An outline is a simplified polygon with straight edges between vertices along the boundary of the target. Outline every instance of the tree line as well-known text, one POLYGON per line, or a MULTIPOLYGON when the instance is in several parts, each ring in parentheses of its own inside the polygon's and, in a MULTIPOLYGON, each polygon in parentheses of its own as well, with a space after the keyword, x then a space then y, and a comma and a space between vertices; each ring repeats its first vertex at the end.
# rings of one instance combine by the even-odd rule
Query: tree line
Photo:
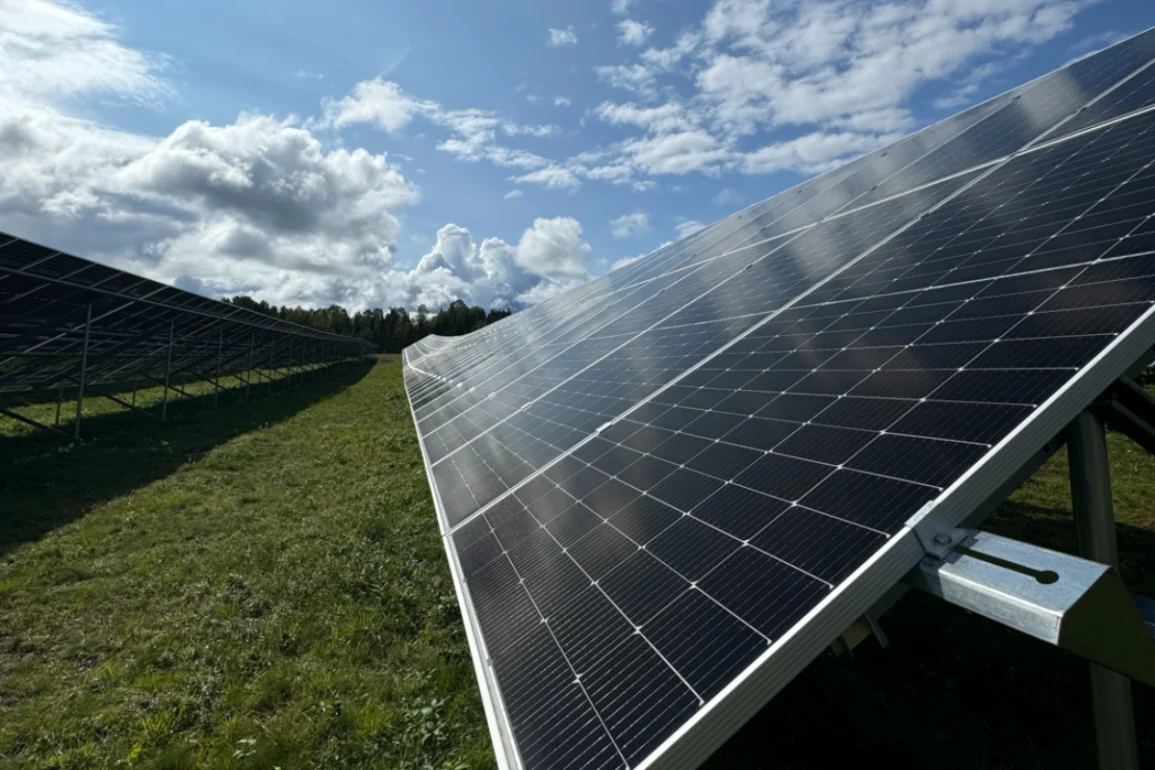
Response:
POLYGON ((346 309, 336 304, 323 308, 276 306, 244 295, 223 299, 223 301, 276 318, 323 331, 367 339, 378 347, 379 352, 398 353, 407 346, 428 335, 455 336, 466 334, 510 315, 512 311, 500 309, 485 310, 479 306, 469 306, 462 300, 455 300, 447 307, 431 313, 425 305, 420 305, 415 313, 411 314, 404 308, 375 308, 350 314, 346 309))

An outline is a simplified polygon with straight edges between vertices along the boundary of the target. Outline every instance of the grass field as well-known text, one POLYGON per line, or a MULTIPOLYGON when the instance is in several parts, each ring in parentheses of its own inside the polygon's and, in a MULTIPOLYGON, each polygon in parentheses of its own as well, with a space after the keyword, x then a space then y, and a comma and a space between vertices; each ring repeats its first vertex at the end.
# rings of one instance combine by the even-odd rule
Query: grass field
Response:
MULTIPOLYGON (((104 406, 86 406, 86 443, 72 445, 0 423, 0 661, 0 768, 404 768, 408 769, 489 768, 494 765, 468 652, 395 356, 373 366, 353 368, 245 403, 230 393, 214 411, 192 402, 175 406, 175 419, 164 424, 104 406)), ((885 651, 869 640, 849 658, 821 657, 711 760, 712 768, 821 768, 862 763, 892 767, 1089 769, 1095 765, 1084 662, 924 596, 910 596, 882 620, 892 644, 885 651)), ((1124 573, 1133 589, 1155 595, 1155 460, 1117 436, 1110 436, 1124 573)), ((1063 456, 1052 459, 988 524, 989 529, 1067 550, 1074 547, 1063 456)), ((1135 687, 1144 762, 1155 768, 1155 701, 1150 690, 1135 687)))

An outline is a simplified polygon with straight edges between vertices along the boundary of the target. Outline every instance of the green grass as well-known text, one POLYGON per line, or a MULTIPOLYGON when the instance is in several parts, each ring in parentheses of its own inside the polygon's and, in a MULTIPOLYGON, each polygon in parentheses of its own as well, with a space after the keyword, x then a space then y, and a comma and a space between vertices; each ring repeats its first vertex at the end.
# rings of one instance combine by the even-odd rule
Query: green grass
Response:
MULTIPOLYGON (((0 445, 0 768, 491 768, 494 760, 395 356, 375 366, 351 369, 245 403, 232 392, 215 411, 194 400, 174 406, 175 419, 162 424, 97 401, 86 404, 85 443, 74 445, 12 427, 0 445)), ((1087 769, 1095 763, 1085 662, 923 595, 910 595, 882 620, 890 648, 867 641, 851 657, 818 659, 711 760, 711 768, 764 768, 823 768, 865 763, 893 767, 1087 769)), ((1110 436, 1124 575, 1134 590, 1155 593, 1155 460, 1116 434, 1110 436)), ((1074 550, 1065 460, 1060 452, 985 527, 1063 550, 1074 550)), ((1155 767, 1155 702, 1149 689, 1135 687, 1144 763, 1155 767)), ((55 402, 27 406, 43 415, 55 402)))
POLYGON ((0 766, 8 768, 316 768, 333 767, 444 768, 492 766, 491 751, 467 649, 396 359, 305 384, 274 397, 194 411, 163 425, 138 414, 114 413, 89 419, 92 441, 70 447, 49 436, 22 435, 0 441, 4 514, 0 527, 0 766))

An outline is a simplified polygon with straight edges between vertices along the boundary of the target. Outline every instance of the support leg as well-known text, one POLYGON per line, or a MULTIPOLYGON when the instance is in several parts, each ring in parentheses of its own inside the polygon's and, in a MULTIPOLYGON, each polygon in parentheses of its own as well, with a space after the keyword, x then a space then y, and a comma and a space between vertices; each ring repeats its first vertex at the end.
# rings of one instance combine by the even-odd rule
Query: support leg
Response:
POLYGON ((255 343, 255 334, 251 335, 250 344, 250 349, 248 359, 248 371, 246 381, 245 397, 247 402, 250 398, 250 394, 253 372, 253 358, 255 343))
POLYGON ((55 415, 54 427, 58 427, 60 422, 61 411, 63 396, 63 391, 64 385, 62 380, 58 386, 58 396, 55 415))
POLYGON ((218 351, 216 365, 216 376, 214 384, 214 407, 219 406, 219 399, 221 376, 221 372, 223 344, 223 329, 218 329, 218 351))
MULTIPOLYGON (((1086 558, 1117 567, 1118 560, 1105 429, 1101 420, 1085 410, 1071 424, 1068 437, 1070 481, 1080 554, 1086 558)), ((1089 667, 1100 770, 1139 770, 1130 679, 1093 663, 1089 667)))
POLYGON ((175 320, 170 321, 170 330, 169 339, 166 356, 166 365, 162 405, 162 421, 167 419, 167 412, 168 394, 170 382, 172 353, 173 349, 175 326, 175 320))
POLYGON ((92 306, 88 305, 87 311, 79 379, 79 386, 77 398, 76 414, 74 430, 74 439, 80 440, 80 435, 84 396, 86 381, 88 353, 92 312, 92 306))

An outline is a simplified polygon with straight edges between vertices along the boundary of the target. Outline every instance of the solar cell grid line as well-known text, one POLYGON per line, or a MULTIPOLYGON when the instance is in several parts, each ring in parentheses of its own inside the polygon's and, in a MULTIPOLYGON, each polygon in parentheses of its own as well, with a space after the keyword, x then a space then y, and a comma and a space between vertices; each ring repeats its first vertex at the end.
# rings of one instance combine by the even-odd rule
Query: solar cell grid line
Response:
MULTIPOLYGON (((593 429, 594 426, 595 428, 596 423, 594 424, 589 424, 587 420, 587 424, 583 426, 586 427, 587 431, 589 430, 587 429, 593 429)), ((708 350, 704 350, 699 354, 698 358, 699 358, 704 354, 714 349, 706 349, 708 350)), ((627 358, 631 358, 631 356, 629 356, 628 351, 625 353, 623 353, 623 356, 627 358)), ((687 366, 691 362, 693 361, 687 361, 680 365, 683 366, 687 366)), ((613 413, 610 413, 608 417, 605 418, 607 419, 613 417, 613 413)), ((555 386, 554 388, 550 388, 550 390, 554 390, 558 389, 555 386)), ((735 333, 736 335, 739 330, 741 329, 737 329, 736 328, 735 333)), ((437 474, 437 469, 434 469, 434 473, 437 474)), ((715 343, 715 347, 716 347, 718 343, 715 343)), ((450 516, 450 518, 455 518, 452 516, 450 516)), ((501 442, 497 442, 498 445, 501 442)), ((646 333, 649 334, 649 332, 646 333)), ((731 337, 733 336, 732 334, 731 337)), ((436 464, 438 463, 433 463, 436 464)))
MULTIPOLYGON (((599 330, 610 327, 621 318, 637 316, 650 303, 660 301, 659 294, 666 289, 665 282, 659 283, 659 279, 655 279, 654 285, 662 288, 658 291, 649 293, 639 302, 631 301, 632 294, 619 303, 621 307, 612 315, 604 310, 595 319, 595 328, 583 336, 569 343, 566 347, 534 365, 529 371, 533 371, 547 364, 558 355, 572 349, 591 337, 599 330)), ((518 376, 524 376, 525 372, 513 370, 507 365, 491 367, 500 369, 492 377, 481 379, 475 387, 486 385, 492 380, 496 380, 495 385, 504 386, 518 376)), ((697 269, 675 278, 670 285, 675 285, 692 277, 697 271, 697 269)), ((519 361, 533 356, 535 352, 531 351, 518 359, 519 361)), ((468 398, 468 394, 462 393, 455 399, 468 398)), ((421 419, 427 419, 428 415, 421 419)), ((444 423, 438 427, 443 427, 444 423)))
MULTIPOLYGON (((855 165, 853 164, 848 164, 851 165, 855 165)), ((692 239, 688 239, 686 240, 690 240, 692 239)), ((759 204, 754 204, 757 205, 759 204)), ((753 208, 752 206, 751 208, 753 208)), ((920 131, 920 133, 921 133, 921 132, 920 131)), ((725 221, 725 220, 724 219, 724 221, 725 221)))
MULTIPOLYGON (((481 360, 491 367, 499 364, 492 355, 496 352, 510 352, 499 349, 502 338, 497 338, 494 344, 479 346, 477 350, 449 361, 447 365, 439 368, 439 373, 448 374, 455 369, 460 369, 468 366, 471 361, 481 360)), ((532 352, 532 341, 528 344, 520 344, 514 354, 527 355, 532 352)), ((549 326, 544 324, 533 330, 534 336, 538 338, 548 335, 549 326)), ((565 323, 564 319, 559 319, 555 324, 555 328, 561 328, 566 334, 573 331, 556 325, 565 323)), ((587 311, 591 315, 596 314, 599 306, 595 305, 587 311)))
MULTIPOLYGON (((1002 157, 1038 133, 1041 126, 1049 126, 1056 137, 1067 132, 1077 123, 1078 115, 1071 117, 1070 112, 1081 105, 1082 113, 1090 111, 1103 100, 1149 66, 1155 54, 1155 32, 1143 34, 1120 43, 1115 54, 1108 57, 1097 56, 1077 61, 1061 69, 1043 76, 1020 90, 1004 112, 1005 120, 987 122, 973 135, 942 152, 927 157, 917 169, 911 169, 901 183, 913 183, 1002 157)), ((866 199, 890 195, 899 185, 892 181, 879 185, 866 199)))
MULTIPOLYGON (((745 215, 748 220, 743 229, 750 228, 750 220, 756 220, 762 215, 754 212, 759 205, 772 209, 790 201, 792 195, 806 193, 808 187, 832 176, 837 186, 846 188, 849 176, 862 174, 870 165, 889 155, 892 159, 902 154, 904 148, 909 147, 907 156, 913 160, 902 160, 898 166, 888 165, 879 171, 883 175, 867 179, 862 186, 824 210, 792 223, 786 227, 801 227, 812 223, 823 216, 853 205, 854 200, 867 192, 867 188, 902 172, 906 166, 939 148, 943 143, 957 139, 958 135, 973 128, 974 124, 988 119, 991 115, 1009 104, 1011 97, 1003 93, 950 118, 917 131, 882 150, 868 154, 839 168, 787 190, 722 221, 745 215)), ((799 211, 815 205, 815 199, 807 199, 795 208, 782 213, 777 222, 783 217, 796 217, 799 211)), ((758 236, 756 231, 738 244, 747 242, 758 236)), ((827 193, 832 186, 817 192, 827 193)))
MULTIPOLYGON (((578 323, 574 316, 555 318, 551 324, 543 324, 533 330, 532 336, 522 339, 514 351, 500 350, 497 356, 491 355, 485 358, 485 368, 499 372, 506 370, 515 363, 535 355, 538 349, 533 340, 549 336, 552 329, 565 329, 555 338, 578 333, 581 327, 575 328, 578 323)), ((442 407, 461 397, 465 393, 456 393, 447 401, 441 401, 433 405, 422 404, 418 411, 418 415, 423 420, 442 407)), ((595 305, 587 309, 586 313, 590 320, 596 320, 599 306, 595 305)), ((479 380, 475 371, 475 379, 479 385, 484 380, 479 380)), ((605 301, 615 301, 612 297, 605 301)), ((617 298, 618 302, 627 298, 617 298)))
MULTIPOLYGON (((1135 72, 1107 98, 1083 111, 1064 128, 1064 133, 1070 133, 1094 125, 1099 124, 1128 113, 1151 107, 1155 102, 1155 98, 1152 94, 1155 89, 1155 71, 1152 67, 1153 62, 1149 62, 1135 72)), ((1145 35, 1151 35, 1153 30, 1148 30, 1145 35)))
MULTIPOLYGON (((1000 111, 1003 107, 1008 106, 1004 104, 1004 105, 999 106, 1000 111)), ((965 127, 963 130, 967 130, 965 127)), ((988 115, 985 116, 988 117, 990 116, 988 115)), ((970 128, 970 126, 966 127, 969 128, 970 128)), ((985 117, 983 118, 984 120, 985 118, 985 117)), ((993 103, 993 100, 992 101, 993 103)), ((955 138, 956 140, 956 137, 955 138)))
MULTIPOLYGON (((746 268, 739 267, 733 272, 723 272, 719 281, 700 287, 696 286, 689 292, 685 302, 690 302, 689 297, 696 297, 700 303, 703 297, 707 297, 719 287, 741 275, 746 268)), ((780 248, 788 246, 793 239, 787 237, 775 249, 754 258, 752 264, 765 262, 780 248)), ((671 314, 685 309, 686 305, 679 303, 674 303, 674 309, 648 326, 655 326, 671 314)), ((593 359, 593 363, 587 364, 584 369, 594 365, 605 356, 593 359)), ((802 236, 808 231, 803 230, 795 238, 802 236)), ((435 465, 438 459, 434 457, 435 465)))
MULTIPOLYGON (((1152 343, 1135 330, 1151 333, 1151 283, 1150 250, 1142 247, 1151 230, 1151 216, 1140 211, 1142 197, 1151 198, 1148 186, 1149 158, 1139 162, 1133 146, 1139 123, 1132 121, 1122 130, 1132 137, 1121 146, 1111 146, 1111 134, 1103 129, 1083 147, 1073 141, 1057 152, 1083 157, 1090 166, 1069 158, 1061 162, 1074 184, 1049 188, 1046 182, 1016 177, 1018 170, 1047 177, 1042 164, 1048 160, 1043 149, 1027 152, 1000 165, 1012 166, 982 191, 994 208, 1011 213, 1009 222, 1038 219, 1039 204, 1030 195, 1042 195, 1064 204, 1042 213, 1065 218, 1045 239, 1053 248, 1043 249, 1034 233, 1025 239, 1019 230, 1009 231, 1014 241, 1001 232, 985 232, 973 222, 983 200, 959 194, 957 205, 945 205, 910 228, 910 242, 894 244, 904 249, 925 248, 928 243, 938 250, 953 248, 967 244, 946 270, 931 269, 922 274, 903 262, 901 250, 890 252, 879 248, 876 261, 862 260, 857 271, 845 270, 848 283, 829 282, 824 291, 814 291, 807 295, 808 303, 798 303, 795 314, 777 313, 784 327, 772 330, 769 322, 758 327, 773 334, 763 337, 774 344, 795 346, 779 348, 785 361, 799 342, 823 335, 824 341, 842 341, 834 347, 812 346, 811 351, 821 355, 814 372, 825 366, 827 374, 849 371, 868 371, 867 380, 891 371, 932 371, 924 367, 911 369, 911 347, 922 357, 932 350, 931 356, 948 376, 929 382, 928 388, 939 400, 899 390, 897 399, 886 386, 881 393, 844 393, 793 389, 794 383, 782 384, 771 404, 782 404, 795 411, 807 405, 798 399, 820 399, 817 420, 807 420, 790 430, 794 433, 812 428, 826 430, 825 435, 835 438, 824 451, 835 454, 821 457, 810 456, 810 447, 819 442, 789 442, 790 433, 777 442, 797 453, 781 456, 796 463, 822 464, 832 460, 856 463, 870 451, 869 445, 848 441, 844 433, 830 433, 830 429, 845 430, 846 415, 869 417, 876 425, 874 442, 918 439, 920 454, 927 454, 929 444, 946 446, 990 448, 993 443, 1003 460, 1030 444, 1026 437, 1042 434, 1048 421, 1054 426, 1064 421, 1055 404, 1076 408, 1074 382, 1090 397, 1097 391, 1093 383, 1113 378, 1109 365, 1121 369, 1127 359, 1152 343), (910 419, 915 412, 947 408, 957 414, 963 408, 981 407, 987 411, 984 421, 964 420, 983 428, 971 435, 972 440, 925 435, 927 422, 910 419), (997 253, 999 239, 1020 249, 1020 255, 1002 254, 991 263, 1000 268, 993 273, 977 255, 997 253), (1018 380, 1009 381, 1000 362, 1022 363, 1025 352, 1040 356, 1027 361, 1034 364, 1028 377, 1023 377, 1022 366, 1010 370, 1018 380), (1116 179, 1101 168, 1103 147, 1111 153, 1105 158, 1125 165, 1128 176, 1116 179), (820 402, 834 393, 854 400, 855 407, 849 410, 820 402), (1049 406, 1037 420, 1033 411, 1024 421, 1022 409, 1043 403, 1049 406), (858 356, 866 356, 870 369, 845 368, 858 356), (964 380, 973 373, 984 379, 972 380, 950 392, 951 382, 964 380), (981 305, 1005 304, 1012 312, 995 313, 981 305), (1086 244, 1102 244, 1102 248, 1088 256, 1079 249, 1086 244), (899 328, 905 336, 898 346, 890 337, 899 328), (1109 223, 1110 218, 1122 219, 1127 228, 1109 223), (816 325, 801 335, 799 324, 816 325), (996 351, 1003 343, 1020 347, 996 351), (950 361, 968 364, 962 372, 950 361), (1088 167, 1095 168, 1095 179, 1088 179, 1088 167), (958 272, 957 267, 975 268, 976 272, 958 272), (1086 215, 1072 210, 1080 202, 1086 215), (1010 317, 1011 323, 989 320, 1010 317), (864 403, 871 405, 865 413, 859 409, 864 403), (933 326, 935 337, 924 337, 933 326), (1039 369, 1050 379, 1038 379, 1039 369), (1000 380, 990 380, 992 371, 1000 380), (943 327, 952 324, 949 334, 943 327)), ((940 492, 934 515, 943 518, 965 514, 965 501, 982 496, 976 491, 995 486, 999 482, 977 477, 973 469, 987 463, 963 460, 964 476, 954 479, 922 476, 927 466, 915 467, 908 458, 900 470, 920 476, 920 480, 908 480, 908 486, 950 485, 940 492)), ((840 584, 839 598, 870 595, 916 559, 919 549, 904 534, 870 559, 869 569, 860 566, 855 580, 840 584)), ((750 456, 733 450, 751 448, 722 438, 682 458, 699 466, 665 473, 666 479, 690 473, 715 479, 746 471, 751 465, 741 463, 750 456), (734 449, 719 450, 718 445, 732 445, 734 449)), ((681 390, 670 386, 629 413, 647 414, 648 422, 613 446, 626 447, 626 441, 650 441, 662 428, 657 424, 666 415, 695 410, 697 406, 683 406, 680 400, 688 390, 711 390, 710 380, 681 390)), ((537 479, 547 479, 563 491, 567 487, 593 500, 601 488, 577 473, 555 479, 550 475, 576 457, 583 447, 596 445, 608 439, 597 438, 582 443, 566 457, 553 462, 501 501, 520 500, 519 491, 533 488, 537 479)), ((642 465, 648 451, 628 463, 616 462, 613 467, 630 480, 610 479, 627 488, 637 481, 646 487, 642 497, 666 493, 659 488, 666 480, 650 484, 658 456, 642 465)), ((587 516, 561 514, 543 523, 557 528, 555 545, 573 538, 580 544, 582 520, 589 521, 587 516)), ((716 714, 724 710, 719 707, 686 722, 668 741, 714 729, 726 731, 716 714)), ((781 659, 798 639, 819 639, 840 630, 832 625, 826 632, 814 631, 821 616, 816 614, 814 623, 795 626, 785 637, 776 654, 781 659)), ((835 467, 834 474, 842 474, 841 499, 863 494, 865 490, 846 480, 861 477, 887 478, 877 467, 866 471, 835 467)), ((677 438, 677 447, 667 435, 654 449, 686 454, 693 450, 694 433, 678 429, 668 432, 677 438)), ((456 543, 475 524, 466 523, 458 527, 446 541, 452 560, 456 559, 456 543)), ((825 507, 838 498, 794 499, 792 508, 825 507)), ((605 397, 593 380, 577 376, 572 381, 586 391, 605 397)), ((500 502, 485 509, 475 522, 508 513, 500 502)), ((708 361, 730 354, 724 352, 691 369, 679 382, 688 381, 707 370, 708 361)), ((738 343, 723 346, 725 351, 739 349, 742 340, 756 341, 763 338, 751 333, 740 336, 738 343)), ((738 691, 758 677, 754 673, 735 682, 738 691)), ((506 521, 490 532, 495 538, 498 531, 513 532, 506 521)), ((732 482, 724 488, 740 490, 742 494, 757 494, 732 482)), ((467 547, 480 545, 463 541, 461 550, 471 555, 478 552, 467 547)), ((783 680, 782 674, 770 672, 763 681, 783 680)), ((950 263, 950 252, 939 254, 939 262, 950 263)), ((615 438, 616 425, 601 432, 615 438)), ((858 512, 839 509, 838 513, 849 516, 858 512)), ((733 514, 742 510, 731 505, 725 508, 733 514)), ((789 423, 781 413, 772 419, 789 423)), ((601 455, 580 460, 601 461, 601 455)), ((733 369, 720 369, 714 378, 733 369)), ((560 409, 563 404, 553 404, 550 409, 560 409)), ((759 353, 757 346, 746 355, 759 353)), ((806 479, 793 476, 796 484, 806 479)), ((740 569, 735 575, 751 574, 740 569)), ((699 410, 708 415, 713 408, 699 410)), ((744 525, 741 520, 727 526, 744 525)), ((527 504, 540 505, 536 498, 527 504)))
MULTIPOLYGON (((876 293, 880 286, 888 285, 894 290, 902 287, 901 281, 910 281, 909 276, 934 274, 937 283, 956 282, 965 278, 978 278, 994 276, 1006 271, 1019 262, 1024 252, 1034 253, 1042 246, 1048 246, 1048 252, 1064 242, 1055 240, 1054 226, 1047 227, 1045 221, 1042 226, 1033 227, 1028 238, 1016 237, 1012 239, 1004 238, 998 230, 985 229, 972 246, 951 249, 951 243, 964 239, 970 229, 956 234, 941 246, 942 256, 933 260, 923 260, 917 265, 900 265, 900 270, 884 277, 884 283, 873 285, 868 290, 876 293), (1011 250, 1000 250, 1001 241, 1009 241, 1013 246, 1011 250), (1001 259, 991 259, 992 253, 1001 259)), ((1080 215, 1074 220, 1080 223, 1079 231, 1087 225, 1087 232, 1098 238, 1110 237, 1113 231, 1117 237, 1127 234, 1127 226, 1121 232, 1117 227, 1136 218, 1132 215, 1124 215, 1122 219, 1107 226, 1089 227, 1091 220, 1080 215)), ((1045 200, 1036 205, 1041 210, 1044 205, 1055 209, 1054 201, 1045 200)), ((1063 258, 1056 258, 1051 260, 1056 267, 1064 264, 1063 258)), ((1075 251, 1068 263, 1078 258, 1079 252, 1075 251)), ((1141 129, 1144 133, 1149 130, 1149 124, 1141 129)), ((1045 267, 1047 263, 1039 263, 1035 267, 1045 267)), ((852 285, 847 291, 854 290, 852 285)), ((1114 130, 1114 126, 1105 130, 1114 130)), ((1045 188, 1040 188, 1046 195, 1045 188)))
MULTIPOLYGON (((496 364, 494 364, 490 367, 493 368, 501 368, 496 364)), ((418 411, 419 415, 421 413, 419 409, 418 411)), ((653 281, 653 278, 651 278, 650 281, 653 281)), ((527 357, 529 353, 527 353, 527 357)))

